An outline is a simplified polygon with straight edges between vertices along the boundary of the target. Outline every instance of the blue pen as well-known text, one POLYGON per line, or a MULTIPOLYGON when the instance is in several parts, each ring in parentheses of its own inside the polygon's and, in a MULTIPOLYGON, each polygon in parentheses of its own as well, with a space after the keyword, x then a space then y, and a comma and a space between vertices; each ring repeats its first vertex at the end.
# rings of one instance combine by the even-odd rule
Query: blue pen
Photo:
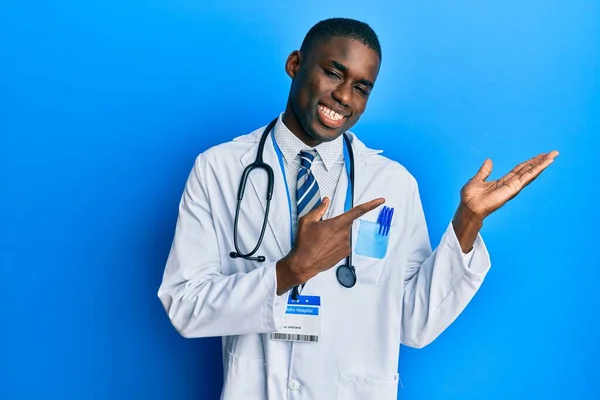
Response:
POLYGON ((377 222, 379 226, 378 229, 378 234, 385 234, 386 222, 388 217, 389 209, 388 207, 384 206, 381 211, 379 215, 378 220, 377 222))
POLYGON ((387 236, 389 221, 390 223, 390 215, 391 211, 389 207, 385 207, 387 208, 384 222, 384 226, 383 235, 386 236, 387 236))
POLYGON ((386 224, 387 230, 385 234, 387 236, 389 233, 391 226, 391 224, 394 212, 394 208, 390 208, 392 209, 389 209, 388 218, 388 220, 386 224))
POLYGON ((379 234, 384 234, 385 230, 385 226, 387 218, 388 210, 389 209, 385 206, 384 206, 380 215, 381 216, 380 220, 379 229, 379 234))

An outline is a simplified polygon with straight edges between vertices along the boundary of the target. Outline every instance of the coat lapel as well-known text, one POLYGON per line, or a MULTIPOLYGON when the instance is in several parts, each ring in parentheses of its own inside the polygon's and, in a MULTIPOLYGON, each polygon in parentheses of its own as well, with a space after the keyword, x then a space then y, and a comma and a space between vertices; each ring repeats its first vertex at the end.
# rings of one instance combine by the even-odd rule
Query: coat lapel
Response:
POLYGON ((325 217, 328 219, 338 216, 346 211, 344 209, 346 199, 347 189, 349 182, 348 175, 344 166, 344 168, 340 174, 336 188, 328 210, 325 217))
MULTIPOLYGON (((373 200, 379 196, 372 190, 373 186, 372 183, 373 171, 366 162, 365 156, 368 155, 377 154, 381 153, 381 150, 375 150, 367 148, 355 135, 350 134, 351 141, 354 154, 354 171, 355 175, 354 180, 354 206, 373 200)), ((377 219, 376 215, 378 215, 382 206, 381 206, 371 211, 361 217, 361 219, 372 220, 376 221, 377 219)), ((356 234, 353 239, 354 243, 356 240, 356 234)))

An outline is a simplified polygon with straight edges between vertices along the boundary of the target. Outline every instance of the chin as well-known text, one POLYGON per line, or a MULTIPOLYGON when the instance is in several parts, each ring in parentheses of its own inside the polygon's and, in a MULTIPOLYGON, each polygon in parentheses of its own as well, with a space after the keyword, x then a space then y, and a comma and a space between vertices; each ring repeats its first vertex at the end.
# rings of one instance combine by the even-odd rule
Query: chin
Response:
POLYGON ((328 142, 334 140, 340 136, 345 130, 339 129, 329 129, 321 127, 316 128, 318 129, 314 129, 309 133, 313 139, 324 142, 328 142))
POLYGON ((346 130, 345 126, 334 128, 328 127, 322 124, 318 117, 313 120, 313 122, 310 126, 312 128, 309 133, 314 139, 321 141, 330 141, 334 140, 344 133, 346 130))

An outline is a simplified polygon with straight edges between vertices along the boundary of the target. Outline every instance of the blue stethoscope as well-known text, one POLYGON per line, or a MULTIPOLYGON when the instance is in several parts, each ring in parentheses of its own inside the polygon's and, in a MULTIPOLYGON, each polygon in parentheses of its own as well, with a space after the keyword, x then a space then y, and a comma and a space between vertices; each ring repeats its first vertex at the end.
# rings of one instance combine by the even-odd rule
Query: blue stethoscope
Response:
MULTIPOLYGON (((236 251, 230 253, 230 258, 242 258, 248 260, 260 262, 265 262, 265 256, 253 256, 258 250, 262 243, 268 219, 274 184, 274 173, 272 167, 263 162, 263 155, 265 143, 269 133, 273 128, 279 118, 275 118, 263 131, 259 144, 255 161, 246 167, 242 175, 238 190, 237 203, 233 232, 234 236, 234 244, 236 251), (268 179, 267 190, 267 198, 265 214, 259 239, 253 250, 247 254, 243 254, 238 247, 237 232, 237 228, 241 203, 243 198, 247 180, 250 172, 255 169, 263 169, 267 174, 268 179)), ((344 132, 344 152, 345 160, 351 161, 345 163, 347 172, 349 176, 349 184, 347 189, 345 205, 345 211, 349 210, 353 207, 354 201, 354 157, 352 148, 348 136, 344 132)), ((356 272, 352 262, 352 251, 350 251, 345 264, 340 265, 336 271, 337 280, 343 286, 347 288, 353 287, 356 283, 356 272)), ((284 171, 282 154, 273 137, 273 143, 277 152, 282 171, 284 171)), ((291 217, 291 204, 288 192, 288 204, 290 208, 290 219, 291 217)), ((350 234, 350 247, 352 250, 352 234, 350 234)), ((294 236, 290 233, 292 245, 294 236)), ((297 295, 298 290, 296 287, 294 293, 297 295)))

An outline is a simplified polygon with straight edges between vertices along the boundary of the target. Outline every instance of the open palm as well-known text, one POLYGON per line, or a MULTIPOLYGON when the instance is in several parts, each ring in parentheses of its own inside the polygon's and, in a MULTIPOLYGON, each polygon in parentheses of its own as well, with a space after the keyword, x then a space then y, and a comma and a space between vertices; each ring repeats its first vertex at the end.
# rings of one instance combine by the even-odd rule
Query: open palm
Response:
POLYGON ((486 181, 492 171, 492 161, 487 158, 477 173, 461 190, 461 198, 462 204, 479 217, 484 218, 499 208, 514 197, 525 187, 538 177, 554 160, 558 155, 558 151, 552 151, 548 153, 543 153, 536 156, 529 160, 519 164, 503 177, 494 181, 486 181))

